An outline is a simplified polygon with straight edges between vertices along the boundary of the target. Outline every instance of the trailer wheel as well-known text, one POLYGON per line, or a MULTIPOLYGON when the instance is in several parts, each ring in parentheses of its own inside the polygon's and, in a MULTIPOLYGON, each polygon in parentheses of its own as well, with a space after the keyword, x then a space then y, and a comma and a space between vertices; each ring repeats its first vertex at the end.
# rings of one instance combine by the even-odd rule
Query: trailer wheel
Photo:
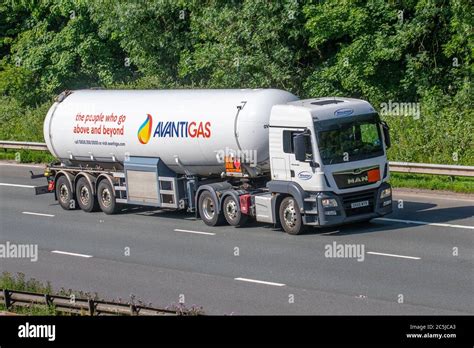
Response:
POLYGON ((204 191, 199 197, 199 204, 198 202, 200 216, 206 225, 211 226, 216 226, 220 225, 224 223, 225 219, 222 213, 218 213, 218 208, 217 202, 214 201, 213 197, 209 191, 204 191))
POLYGON ((82 210, 86 212, 90 212, 97 211, 99 207, 96 196, 93 194, 93 190, 87 179, 85 177, 81 177, 77 182, 76 187, 76 191, 77 201, 79 206, 82 210))
POLYGON ((238 203, 233 196, 227 196, 224 201, 223 206, 223 210, 225 218, 228 223, 233 226, 239 227, 245 224, 248 219, 248 215, 242 214, 238 203))
POLYGON ((279 209, 279 214, 280 220, 283 230, 289 234, 297 235, 303 232, 305 227, 302 222, 302 217, 300 212, 299 207, 296 201, 293 197, 285 197, 282 202, 279 209))
POLYGON ((59 203, 62 208, 66 210, 71 210, 76 209, 76 202, 72 188, 65 175, 59 177, 55 185, 56 187, 56 196, 59 203))
POLYGON ((117 203, 115 197, 114 190, 112 186, 107 179, 105 179, 100 181, 97 190, 97 196, 99 204, 101 209, 104 213, 109 215, 116 214, 120 209, 120 204, 117 203))

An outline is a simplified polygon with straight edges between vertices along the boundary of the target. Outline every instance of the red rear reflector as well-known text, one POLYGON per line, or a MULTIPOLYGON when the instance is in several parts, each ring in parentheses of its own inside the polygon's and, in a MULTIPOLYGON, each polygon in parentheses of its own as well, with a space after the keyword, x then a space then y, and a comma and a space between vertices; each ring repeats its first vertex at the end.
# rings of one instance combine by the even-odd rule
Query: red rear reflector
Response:
POLYGON ((239 196, 240 204, 240 209, 242 214, 244 214, 248 215, 250 210, 251 201, 251 197, 250 194, 247 194, 239 196))
POLYGON ((368 172, 368 182, 376 182, 380 180, 380 170, 378 169, 374 169, 369 171, 368 172))
POLYGON ((53 191, 55 188, 55 184, 53 180, 50 180, 48 183, 48 191, 53 191))

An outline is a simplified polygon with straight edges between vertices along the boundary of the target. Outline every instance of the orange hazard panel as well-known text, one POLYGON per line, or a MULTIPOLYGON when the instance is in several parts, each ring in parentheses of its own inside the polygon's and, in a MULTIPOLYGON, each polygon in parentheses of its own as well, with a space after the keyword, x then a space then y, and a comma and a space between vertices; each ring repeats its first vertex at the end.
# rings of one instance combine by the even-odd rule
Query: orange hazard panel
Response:
POLYGON ((369 171, 368 172, 368 182, 376 182, 380 180, 380 170, 378 169, 374 169, 369 171))
POLYGON ((231 156, 226 156, 225 159, 225 164, 226 172, 228 172, 241 173, 242 171, 240 160, 231 156))

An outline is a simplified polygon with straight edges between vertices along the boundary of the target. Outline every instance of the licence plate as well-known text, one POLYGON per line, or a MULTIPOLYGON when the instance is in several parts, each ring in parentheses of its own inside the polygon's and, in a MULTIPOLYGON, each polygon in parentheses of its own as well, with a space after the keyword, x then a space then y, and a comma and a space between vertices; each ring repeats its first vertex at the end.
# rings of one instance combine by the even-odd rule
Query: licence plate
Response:
POLYGON ((364 207, 369 205, 369 201, 368 200, 364 200, 366 201, 355 202, 351 204, 351 207, 352 209, 357 208, 364 207))

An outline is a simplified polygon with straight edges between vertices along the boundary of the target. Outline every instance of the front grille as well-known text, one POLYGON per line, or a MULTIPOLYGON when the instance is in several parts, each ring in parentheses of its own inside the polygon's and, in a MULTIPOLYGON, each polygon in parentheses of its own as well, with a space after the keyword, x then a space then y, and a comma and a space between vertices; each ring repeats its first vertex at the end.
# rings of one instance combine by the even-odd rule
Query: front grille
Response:
POLYGON ((353 193, 343 194, 341 195, 343 207, 346 214, 346 216, 351 216, 370 213, 374 212, 376 197, 377 190, 369 190, 353 193), (357 208, 351 208, 352 203, 360 202, 367 200, 369 204, 368 206, 357 208))
POLYGON ((339 189, 356 187, 373 184, 380 180, 380 170, 378 165, 374 166, 364 168, 360 168, 353 170, 348 170, 336 172, 333 173, 333 177, 339 189))

